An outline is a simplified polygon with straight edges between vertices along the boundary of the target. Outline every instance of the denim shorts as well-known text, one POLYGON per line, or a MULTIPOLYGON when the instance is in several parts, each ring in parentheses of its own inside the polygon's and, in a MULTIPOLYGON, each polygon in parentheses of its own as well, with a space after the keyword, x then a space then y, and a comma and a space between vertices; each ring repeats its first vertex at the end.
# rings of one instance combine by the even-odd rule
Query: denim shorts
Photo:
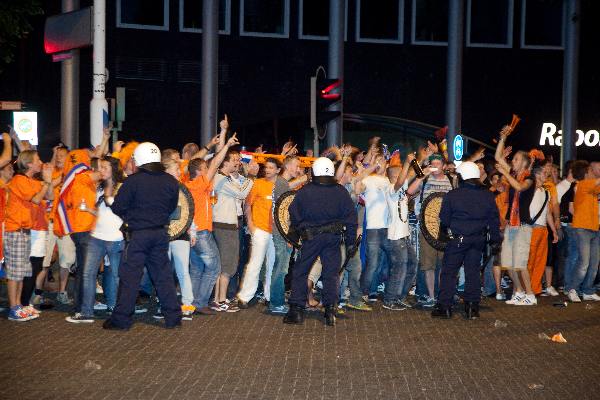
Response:
POLYGON ((517 227, 507 226, 504 235, 504 239, 502 244, 500 266, 502 269, 517 270, 527 269, 528 264, 532 231, 532 226, 528 225, 522 225, 517 227))

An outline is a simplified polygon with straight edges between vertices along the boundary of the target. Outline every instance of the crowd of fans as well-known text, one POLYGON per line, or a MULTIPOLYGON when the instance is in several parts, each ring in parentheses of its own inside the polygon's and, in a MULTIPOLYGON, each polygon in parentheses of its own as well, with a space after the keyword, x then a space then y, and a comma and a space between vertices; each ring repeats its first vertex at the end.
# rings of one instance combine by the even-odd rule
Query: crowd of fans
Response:
MULTIPOLYGON (((7 283, 9 305, 8 320, 27 321, 40 317, 41 309, 52 307, 53 302, 74 306, 66 321, 74 323, 91 323, 97 317, 111 313, 118 300, 119 264, 126 245, 121 219, 110 210, 122 182, 137 171, 132 156, 137 143, 115 143, 109 154, 109 131, 95 150, 54 147, 51 160, 43 164, 37 152, 7 133, 3 134, 3 151, 0 157, 0 214, 3 268, 7 283), (46 291, 48 280, 59 279, 56 297, 46 291), (18 141, 19 155, 13 160, 12 144, 18 141)), ((221 132, 202 147, 190 142, 182 150, 162 149, 162 163, 166 171, 190 190, 194 205, 193 223, 185 234, 170 242, 170 259, 180 295, 183 320, 191 320, 194 314, 213 315, 219 312, 235 313, 262 301, 270 314, 281 315, 287 313, 286 292, 288 269, 293 267, 295 251, 273 223, 275 202, 287 191, 298 189, 310 179, 310 168, 301 163, 296 145, 288 141, 278 155, 258 164, 254 155, 265 152, 259 147, 253 154, 240 151, 236 134, 228 135, 229 124, 226 118, 220 122, 221 132)), ((559 296, 561 290, 571 302, 598 301, 598 267, 600 255, 600 162, 570 161, 561 176, 557 166, 539 150, 513 152, 505 144, 512 129, 502 128, 495 154, 486 156, 483 148, 469 156, 481 169, 481 183, 495 194, 504 238, 500 254, 482 259, 482 295, 517 306, 534 306, 539 296, 559 296)), ((445 149, 445 142, 424 144, 414 153, 402 148, 390 153, 378 137, 372 137, 365 152, 349 144, 328 149, 323 153, 337 164, 336 180, 348 190, 358 211, 360 250, 349 260, 340 280, 339 313, 349 310, 371 311, 378 301, 385 310, 399 311, 411 308, 431 309, 435 304, 443 253, 432 246, 421 233, 419 216, 426 199, 434 193, 446 193, 461 184, 445 149)), ((319 307, 320 265, 317 260, 307 280, 311 295, 306 307, 319 307)), ((146 273, 140 281, 140 295, 153 296, 152 276, 146 273)), ((457 279, 458 294, 465 280, 459 275, 457 279)), ((140 302, 135 313, 149 312, 140 302)), ((153 317, 163 318, 158 304, 153 317)))

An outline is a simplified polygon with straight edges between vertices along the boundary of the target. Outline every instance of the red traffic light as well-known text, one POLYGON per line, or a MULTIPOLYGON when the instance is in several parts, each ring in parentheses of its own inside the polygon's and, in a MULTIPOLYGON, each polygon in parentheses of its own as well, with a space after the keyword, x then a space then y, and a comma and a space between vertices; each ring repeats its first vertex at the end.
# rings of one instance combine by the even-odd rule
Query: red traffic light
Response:
POLYGON ((326 100, 338 100, 341 98, 341 94, 337 93, 330 93, 341 85, 341 80, 332 80, 333 82, 329 84, 324 88, 321 91, 321 98, 325 99, 326 100))

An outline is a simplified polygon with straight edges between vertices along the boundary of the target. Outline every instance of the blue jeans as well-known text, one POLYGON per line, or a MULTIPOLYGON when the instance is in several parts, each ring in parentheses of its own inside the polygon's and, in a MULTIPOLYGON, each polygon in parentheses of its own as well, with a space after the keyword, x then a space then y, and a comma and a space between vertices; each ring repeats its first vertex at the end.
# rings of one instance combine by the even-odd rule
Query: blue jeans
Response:
POLYGON ((409 240, 408 253, 408 260, 406 273, 403 287, 399 296, 399 300, 405 300, 413 285, 415 284, 416 280, 418 266, 418 262, 416 254, 416 250, 409 240))
POLYGON ((83 273, 87 252, 87 248, 90 236, 90 232, 77 232, 70 235, 75 245, 76 257, 76 263, 77 267, 75 271, 75 279, 73 291, 74 291, 74 312, 81 312, 83 293, 83 273))
POLYGON ((191 248, 190 257, 190 279, 191 277, 194 300, 192 304, 197 308, 208 307, 208 302, 210 297, 219 274, 220 274, 220 255, 215 241, 212 232, 206 230, 196 232, 196 244, 191 248))
POLYGON ((118 274, 121 257, 124 245, 124 241, 104 241, 90 236, 88 243, 87 252, 83 269, 83 293, 81 311, 82 315, 87 316, 93 316, 93 308, 95 303, 96 285, 96 279, 101 262, 106 255, 109 257, 110 265, 105 265, 103 276, 103 286, 108 308, 114 308, 116 304, 118 283, 119 279, 118 274))
POLYGON ((598 266, 600 255, 600 232, 586 229, 575 228, 577 240, 578 250, 578 260, 568 289, 574 289, 577 291, 581 290, 585 295, 591 295, 595 293, 596 289, 594 284, 598 270, 598 266))
POLYGON ((564 281, 563 286, 566 288, 571 288, 571 283, 573 279, 574 270, 577 264, 578 258, 578 244, 576 232, 577 230, 568 226, 564 228, 565 237, 562 241, 566 241, 565 248, 566 246, 566 255, 564 263, 564 281))
POLYGON ((275 261, 271 277, 270 296, 270 308, 279 307, 285 305, 285 284, 284 279, 288 271, 288 270, 292 249, 284 239, 278 234, 273 234, 273 240, 275 251, 275 261))
POLYGON ((350 296, 347 302, 354 305, 359 305, 362 301, 362 293, 360 287, 360 280, 362 269, 362 265, 360 255, 360 251, 357 251, 355 255, 351 258, 346 267, 343 280, 340 289, 340 293, 342 296, 347 285, 350 291, 350 296))
POLYGON ((176 273, 180 288, 181 294, 181 301, 183 305, 191 305, 194 298, 193 293, 189 269, 190 251, 190 242, 186 240, 174 240, 169 243, 169 257, 176 273))
MULTIPOLYGON (((374 279, 384 256, 388 255, 390 270, 400 267, 402 271, 395 271, 401 275, 397 275, 395 279, 401 279, 402 283, 396 282, 392 283, 393 287, 390 292, 386 291, 387 296, 391 302, 391 297, 399 296, 404 285, 404 281, 406 274, 406 266, 408 262, 408 241, 394 241, 387 239, 387 229, 372 229, 366 230, 367 240, 367 247, 366 251, 367 265, 362 277, 361 287, 363 294, 368 294, 371 288, 374 279)), ((390 286, 389 280, 387 286, 390 286)))
POLYGON ((384 294, 384 302, 391 302, 400 300, 405 284, 408 262, 408 256, 409 238, 402 238, 397 240, 392 240, 386 239, 386 245, 389 256, 390 263, 389 275, 384 294))
POLYGON ((496 293, 496 287, 495 280, 493 272, 493 265, 494 257, 490 256, 484 268, 484 287, 483 296, 489 296, 496 293))

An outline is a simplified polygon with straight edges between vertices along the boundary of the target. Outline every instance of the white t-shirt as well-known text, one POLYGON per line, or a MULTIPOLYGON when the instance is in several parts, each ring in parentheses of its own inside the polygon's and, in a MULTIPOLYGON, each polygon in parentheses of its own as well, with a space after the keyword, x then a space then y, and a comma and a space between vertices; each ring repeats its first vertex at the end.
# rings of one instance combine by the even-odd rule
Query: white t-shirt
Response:
POLYGON ((389 220, 390 218, 387 235, 389 240, 398 240, 410 235, 408 219, 408 196, 406 195, 407 183, 398 191, 394 193, 394 185, 390 183, 387 199, 388 207, 390 215, 389 220))
POLYGON ((388 228, 389 224, 389 210, 386 196, 389 192, 390 182, 387 177, 379 175, 371 175, 361 180, 365 187, 365 189, 362 194, 362 198, 364 199, 366 211, 366 229, 379 229, 388 228))
MULTIPOLYGON (((97 208, 97 217, 94 229, 90 235, 95 238, 106 241, 119 241, 123 240, 123 235, 120 229, 123 223, 122 219, 113 213, 110 207, 107 206, 103 200, 97 208)), ((97 193, 97 201, 103 195, 103 191, 99 190, 97 193)))
POLYGON ((544 207, 544 209, 540 215, 537 220, 532 222, 535 225, 539 225, 546 226, 547 222, 547 218, 548 206, 550 202, 550 198, 548 195, 548 200, 544 206, 545 199, 546 195, 545 193, 546 191, 542 188, 537 188, 535 192, 529 208, 531 218, 534 218, 540 211, 544 207))
POLYGON ((559 204, 563 196, 569 189, 571 185, 571 181, 570 183, 567 179, 564 179, 556 185, 556 188, 558 197, 557 200, 559 204))

